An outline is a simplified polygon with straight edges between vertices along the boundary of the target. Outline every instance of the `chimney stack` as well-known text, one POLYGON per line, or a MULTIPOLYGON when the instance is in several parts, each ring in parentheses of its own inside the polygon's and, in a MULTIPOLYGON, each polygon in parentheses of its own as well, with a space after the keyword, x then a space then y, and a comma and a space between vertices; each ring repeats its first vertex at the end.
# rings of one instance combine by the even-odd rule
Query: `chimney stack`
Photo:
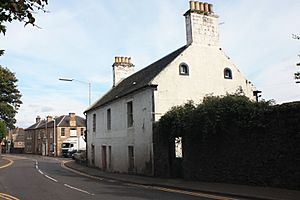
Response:
POLYGON ((41 117, 39 116, 37 116, 36 119, 36 123, 39 123, 41 121, 41 117))
POLYGON ((122 56, 123 57, 117 56, 116 55, 114 64, 112 65, 113 69, 113 87, 114 87, 124 79, 133 74, 134 72, 134 66, 131 62, 131 58, 130 57, 126 57, 122 56))
POLYGON ((76 125, 76 117, 75 113, 69 113, 69 123, 70 127, 75 127, 76 125))
POLYGON ((218 17, 213 11, 213 5, 205 2, 191 1, 189 3, 190 8, 184 15, 186 19, 186 29, 187 41, 187 45, 192 45, 190 44, 201 46, 214 46, 219 47, 219 40, 218 21, 218 17))
POLYGON ((47 116, 46 119, 47 119, 47 123, 52 121, 53 117, 52 119, 52 116, 47 116))

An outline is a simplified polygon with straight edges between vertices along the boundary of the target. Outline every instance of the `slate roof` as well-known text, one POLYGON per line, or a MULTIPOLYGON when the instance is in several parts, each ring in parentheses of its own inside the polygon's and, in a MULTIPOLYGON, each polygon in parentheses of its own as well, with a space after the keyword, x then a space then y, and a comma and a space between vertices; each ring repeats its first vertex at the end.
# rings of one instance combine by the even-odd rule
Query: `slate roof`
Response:
POLYGON ((26 130, 30 130, 38 128, 42 122, 42 121, 38 122, 37 122, 25 129, 26 130))
MULTIPOLYGON (((61 115, 63 116, 56 117, 55 120, 55 125, 58 127, 69 127, 69 123, 70 119, 69 115, 61 115)), ((54 126, 54 121, 53 121, 46 123, 46 120, 41 120, 40 122, 36 123, 25 129, 26 130, 30 130, 34 129, 45 128, 45 127, 47 123, 47 127, 50 128, 54 126)), ((85 119, 81 117, 77 116, 75 116, 76 122, 76 127, 84 127, 86 126, 85 121, 85 119)))
MULTIPOLYGON (((56 121, 57 123, 56 125, 59 127, 68 127, 69 125, 70 119, 69 115, 65 115, 65 119, 64 117, 63 122, 62 120, 59 125, 58 123, 60 123, 56 121)), ((86 126, 85 121, 85 119, 81 117, 77 116, 75 116, 76 122, 76 126, 79 127, 84 127, 86 126)))
POLYGON ((122 81, 117 85, 110 90, 95 103, 89 108, 85 111, 85 113, 95 109, 104 105, 112 101, 143 88, 147 87, 151 87, 151 81, 169 64, 189 46, 186 45, 182 47, 164 57, 157 61, 144 68, 139 71, 128 77, 122 81))

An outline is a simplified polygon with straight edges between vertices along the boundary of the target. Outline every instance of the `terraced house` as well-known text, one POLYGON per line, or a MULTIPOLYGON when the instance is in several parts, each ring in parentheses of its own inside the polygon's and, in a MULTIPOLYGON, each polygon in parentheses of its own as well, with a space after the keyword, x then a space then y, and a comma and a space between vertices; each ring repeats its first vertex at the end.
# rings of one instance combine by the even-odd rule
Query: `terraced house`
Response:
POLYGON ((25 130, 25 153, 29 153, 42 155, 49 156, 61 156, 61 146, 64 141, 69 138, 72 137, 78 138, 83 135, 86 128, 85 119, 79 116, 76 116, 75 113, 69 113, 69 115, 64 115, 54 118, 50 116, 43 120, 38 116, 35 123, 26 129, 25 130))
POLYGON ((153 161, 155 156, 153 150, 153 124, 173 106, 181 105, 190 100, 199 103, 206 95, 219 95, 232 94, 238 92, 242 93, 251 99, 255 101, 255 89, 251 82, 247 80, 230 58, 225 53, 222 49, 219 42, 219 27, 218 16, 214 13, 212 4, 191 1, 189 10, 184 14, 186 25, 186 44, 139 71, 134 73, 134 65, 129 57, 115 57, 115 61, 112 66, 113 70, 113 87, 86 111, 87 117, 88 145, 88 154, 89 164, 100 168, 105 171, 153 175, 153 161))

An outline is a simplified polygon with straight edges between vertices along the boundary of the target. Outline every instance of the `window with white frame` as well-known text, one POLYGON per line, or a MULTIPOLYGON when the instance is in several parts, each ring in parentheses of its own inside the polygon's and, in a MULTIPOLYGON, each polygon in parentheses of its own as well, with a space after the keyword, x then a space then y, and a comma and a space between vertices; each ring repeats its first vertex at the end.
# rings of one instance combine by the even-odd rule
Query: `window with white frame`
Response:
POLYGON ((77 137, 77 132, 76 128, 71 128, 70 131, 70 137, 77 137))

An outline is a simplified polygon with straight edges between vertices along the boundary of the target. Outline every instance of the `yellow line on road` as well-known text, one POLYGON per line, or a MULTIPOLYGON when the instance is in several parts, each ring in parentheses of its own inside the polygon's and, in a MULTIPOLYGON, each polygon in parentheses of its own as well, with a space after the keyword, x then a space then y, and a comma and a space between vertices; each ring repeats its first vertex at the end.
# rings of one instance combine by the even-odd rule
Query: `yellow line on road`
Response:
POLYGON ((65 163, 72 162, 74 161, 62 161, 61 163, 61 167, 69 171, 72 171, 74 173, 87 177, 94 179, 101 180, 103 180, 103 178, 97 177, 91 175, 85 174, 87 173, 80 172, 76 170, 70 168, 66 166, 65 167, 65 163))
POLYGON ((7 194, 1 193, 0 194, 0 200, 4 199, 7 200, 21 200, 13 196, 7 194))
POLYGON ((30 159, 23 156, 12 155, 8 154, 4 154, 3 157, 9 158, 13 160, 19 160, 30 159))
POLYGON ((4 157, 2 159, 9 161, 9 163, 5 165, 1 166, 0 165, 0 169, 2 169, 8 167, 13 164, 14 161, 8 158, 4 157))
POLYGON ((165 188, 161 187, 153 186, 152 188, 156 190, 158 190, 168 192, 177 193, 193 196, 199 197, 203 197, 216 200, 238 200, 238 199, 227 197, 220 196, 216 195, 212 195, 198 192, 192 192, 181 190, 165 188))
MULTIPOLYGON (((138 184, 130 183, 126 183, 123 185, 138 187, 143 188, 156 190, 174 193, 177 193, 186 195, 199 197, 203 197, 216 200, 239 200, 237 199, 228 197, 224 197, 219 195, 212 195, 199 192, 191 192, 183 190, 171 189, 162 187, 154 186, 149 186, 138 184)), ((104 179, 97 177, 72 169, 66 166, 65 167, 65 163, 71 162, 73 161, 62 161, 61 163, 61 167, 68 170, 81 175, 95 179, 102 180, 104 179)))

